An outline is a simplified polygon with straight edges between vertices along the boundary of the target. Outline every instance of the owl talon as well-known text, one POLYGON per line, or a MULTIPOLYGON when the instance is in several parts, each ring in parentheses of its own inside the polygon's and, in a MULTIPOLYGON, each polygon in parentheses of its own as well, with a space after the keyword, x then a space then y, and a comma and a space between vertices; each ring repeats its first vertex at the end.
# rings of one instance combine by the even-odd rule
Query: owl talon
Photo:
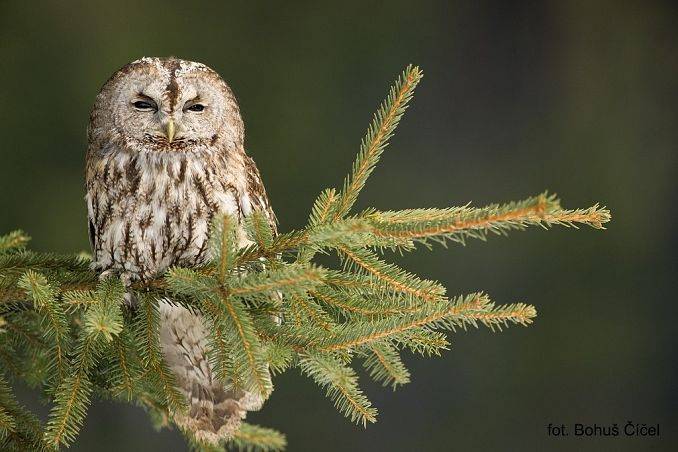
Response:
POLYGON ((113 269, 109 269, 104 271, 99 275, 99 281, 104 281, 109 278, 116 276, 119 273, 115 270, 113 269))
POLYGON ((132 273, 125 271, 121 272, 115 269, 109 269, 102 272, 99 276, 99 281, 104 281, 109 278, 116 277, 120 279, 123 284, 125 288, 129 288, 132 284, 134 278, 132 273))
POLYGON ((123 301, 124 305, 133 311, 137 309, 138 303, 137 297, 131 292, 126 292, 124 296, 124 300, 123 301))

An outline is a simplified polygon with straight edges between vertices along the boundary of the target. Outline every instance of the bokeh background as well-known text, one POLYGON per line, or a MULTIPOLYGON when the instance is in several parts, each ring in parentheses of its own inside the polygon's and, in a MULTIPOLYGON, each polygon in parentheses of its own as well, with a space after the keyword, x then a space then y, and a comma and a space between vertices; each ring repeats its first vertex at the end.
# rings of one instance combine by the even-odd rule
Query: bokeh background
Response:
MULTIPOLYGON (((535 230, 403 257, 402 265, 445 283, 452 294, 484 289, 499 303, 526 301, 539 307, 535 325, 494 334, 485 329, 455 334, 452 350, 437 360, 407 356, 414 382, 395 392, 362 380, 382 416, 365 431, 344 419, 311 381, 292 371, 277 379, 276 390, 265 408, 249 420, 287 432, 290 451, 605 450, 676 450, 678 375, 676 325, 676 178, 678 166, 678 10, 669 2, 410 2, 285 2, 55 1, 0 1, 0 232, 22 227, 34 237, 33 248, 66 252, 88 249, 83 192, 83 159, 89 107, 102 83, 120 66, 143 55, 174 55, 207 63, 227 78, 239 99, 247 128, 246 149, 257 159, 283 231, 303 225, 315 196, 324 188, 341 184, 372 114, 395 76, 410 62, 421 65, 426 75, 392 144, 361 197, 358 207, 398 208, 486 203, 524 198, 547 189, 560 194, 566 207, 585 207, 600 201, 614 212, 608 230, 535 230), (549 438, 548 423, 624 424, 628 421, 660 425, 661 439, 549 438)), ((97 401, 73 451, 145 451, 186 450, 176 431, 154 432, 142 409, 97 401)), ((23 399, 36 406, 38 397, 24 390, 23 399)))

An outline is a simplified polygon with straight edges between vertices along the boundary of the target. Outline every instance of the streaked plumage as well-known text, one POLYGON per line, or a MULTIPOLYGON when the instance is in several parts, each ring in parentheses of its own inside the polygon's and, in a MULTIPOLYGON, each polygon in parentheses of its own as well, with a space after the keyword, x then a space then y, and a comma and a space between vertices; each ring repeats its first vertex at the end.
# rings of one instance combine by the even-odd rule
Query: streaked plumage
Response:
MULTIPOLYGON (((90 237, 94 255, 94 265, 97 270, 119 274, 126 280, 143 280, 157 276, 173 265, 196 266, 208 261, 208 227, 213 216, 219 213, 230 213, 241 219, 253 210, 263 210, 274 228, 275 220, 255 163, 244 151, 244 128, 236 99, 227 84, 212 70, 202 64, 171 58, 142 58, 123 67, 110 78, 98 94, 90 119, 86 168, 87 201, 90 237)), ((201 316, 161 301, 161 344, 167 361, 189 401, 190 409, 185 416, 174 416, 178 425, 194 432, 198 439, 214 442, 229 437, 239 424, 246 411, 260 408, 262 400, 249 394, 228 392, 213 376, 206 354, 205 328, 201 316)), ((241 228, 238 236, 242 246, 248 242, 241 228)))

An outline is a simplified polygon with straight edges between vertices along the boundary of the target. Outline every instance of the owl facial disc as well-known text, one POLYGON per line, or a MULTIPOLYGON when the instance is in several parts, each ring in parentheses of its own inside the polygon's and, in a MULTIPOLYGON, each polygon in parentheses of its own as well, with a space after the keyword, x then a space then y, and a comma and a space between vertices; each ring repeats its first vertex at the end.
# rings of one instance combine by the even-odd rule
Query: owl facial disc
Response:
POLYGON ((114 124, 115 130, 124 141, 147 151, 173 151, 192 152, 202 150, 219 142, 226 148, 241 148, 243 144, 244 127, 236 100, 229 87, 217 73, 203 64, 172 58, 150 58, 146 57, 128 64, 113 75, 101 90, 94 109, 102 114, 92 118, 92 134, 100 133, 99 124, 114 124))

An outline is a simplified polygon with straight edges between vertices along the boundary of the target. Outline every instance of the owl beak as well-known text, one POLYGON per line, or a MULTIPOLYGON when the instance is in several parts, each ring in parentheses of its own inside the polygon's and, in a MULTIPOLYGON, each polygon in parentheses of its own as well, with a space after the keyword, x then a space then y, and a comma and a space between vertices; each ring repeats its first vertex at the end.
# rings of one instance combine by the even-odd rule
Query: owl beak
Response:
POLYGON ((172 143, 173 140, 175 135, 175 125, 173 120, 171 119, 170 118, 166 126, 166 135, 169 143, 172 143))

